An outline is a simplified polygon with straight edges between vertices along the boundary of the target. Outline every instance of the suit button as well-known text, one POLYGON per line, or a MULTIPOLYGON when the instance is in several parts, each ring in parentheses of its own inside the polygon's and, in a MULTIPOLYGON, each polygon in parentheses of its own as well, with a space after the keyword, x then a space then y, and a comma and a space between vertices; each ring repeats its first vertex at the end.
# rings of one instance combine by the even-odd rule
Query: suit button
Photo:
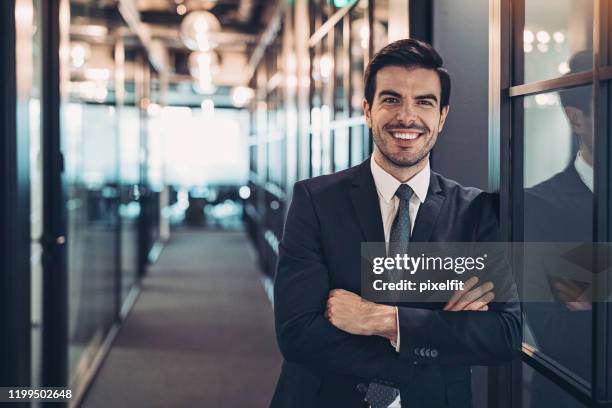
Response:
POLYGON ((431 357, 436 358, 438 355, 438 351, 436 349, 432 349, 434 350, 431 350, 431 357))
POLYGON ((419 350, 418 348, 414 348, 414 354, 418 356, 419 354, 419 350))
POLYGON ((426 357, 430 357, 430 349, 426 349, 425 351, 425 355, 426 357))
POLYGON ((419 351, 419 353, 421 357, 425 357, 425 349, 423 348, 422 347, 419 351))
POLYGON ((357 391, 361 393, 366 393, 368 388, 365 384, 361 383, 358 383, 356 387, 357 391))

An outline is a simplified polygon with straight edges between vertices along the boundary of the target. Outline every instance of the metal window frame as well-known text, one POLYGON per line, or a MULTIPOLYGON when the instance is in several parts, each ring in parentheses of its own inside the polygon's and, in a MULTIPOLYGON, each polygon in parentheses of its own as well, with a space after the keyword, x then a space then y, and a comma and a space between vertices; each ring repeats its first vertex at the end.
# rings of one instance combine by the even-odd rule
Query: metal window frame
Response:
POLYGON ((60 79, 61 63, 60 59, 61 15, 60 9, 68 6, 65 0, 50 0, 42 2, 42 64, 44 68, 42 77, 41 118, 43 161, 43 316, 42 335, 42 386, 67 386, 69 377, 68 370, 68 281, 66 257, 66 218, 64 194, 62 182, 63 160, 61 149, 60 110, 61 102, 60 79))
MULTIPOLYGON (((611 241, 612 222, 607 211, 610 207, 610 183, 612 176, 610 161, 612 157, 610 118, 612 111, 610 100, 610 80, 612 73, 610 62, 610 26, 612 22, 612 8, 606 0, 594 0, 593 43, 593 70, 564 77, 523 84, 523 63, 522 36, 525 14, 525 0, 491 0, 490 32, 491 36, 490 57, 490 168, 499 168, 499 174, 491 173, 490 187, 499 187, 501 201, 502 236, 509 241, 523 241, 523 173, 524 133, 523 101, 525 96, 590 84, 593 88, 593 98, 596 108, 594 112, 595 160, 596 187, 594 199, 594 241, 611 241)), ((612 378, 609 363, 612 334, 612 304, 595 304, 593 319, 593 380, 590 388, 576 378, 572 373, 540 355, 527 344, 523 346, 521 360, 514 363, 510 372, 494 373, 490 378, 494 406, 522 407, 522 363, 526 364, 558 385, 563 391, 589 406, 612 406, 612 378), (507 385, 499 379, 504 377, 512 380, 511 393, 507 393, 507 385), (503 396, 510 394, 510 403, 504 402, 503 396)), ((612 283, 602 282, 609 288, 612 283)), ((516 276, 520 286, 521 276, 516 276)))
POLYGON ((0 92, 4 107, 0 116, 0 128, 3 136, 0 146, 2 173, 0 208, 0 224, 2 232, 1 244, 0 295, 0 362, 0 386, 29 386, 31 382, 31 363, 30 359, 31 337, 30 293, 30 240, 29 149, 28 138, 20 137, 18 129, 20 125, 17 121, 17 80, 18 72, 16 50, 17 37, 15 15, 16 0, 7 0, 0 8, 0 17, 2 36, 0 40, 0 55, 5 63, 0 65, 0 76, 4 85, 0 92))

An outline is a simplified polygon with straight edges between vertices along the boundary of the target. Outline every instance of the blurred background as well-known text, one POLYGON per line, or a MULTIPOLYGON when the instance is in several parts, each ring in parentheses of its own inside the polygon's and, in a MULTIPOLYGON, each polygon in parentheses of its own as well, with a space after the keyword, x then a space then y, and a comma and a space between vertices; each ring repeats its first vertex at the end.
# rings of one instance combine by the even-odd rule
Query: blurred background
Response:
MULTIPOLYGON (((432 156, 432 169, 464 184, 500 193, 501 226, 506 241, 527 241, 525 221, 543 211, 523 204, 525 192, 572 165, 580 145, 558 94, 581 88, 592 145, 595 187, 588 199, 589 241, 610 241, 610 105, 612 4, 605 0, 4 0, 0 6, 3 113, 2 249, 0 276, 0 386, 68 386, 74 391, 70 407, 268 406, 283 362, 275 340, 271 299, 278 248, 294 182, 342 170, 364 161, 373 149, 361 108, 364 69, 373 54, 391 41, 409 37, 430 41, 443 57, 452 79, 451 113, 432 156), (571 57, 580 52, 587 54, 586 65, 571 67, 571 57)), ((532 398, 539 380, 567 406, 592 406, 612 400, 610 305, 594 306, 576 335, 585 339, 571 351, 590 363, 584 373, 544 350, 535 330, 526 330, 521 361, 502 368, 473 367, 474 406, 537 407, 532 398)), ((564 333, 555 325, 548 333, 564 333)))

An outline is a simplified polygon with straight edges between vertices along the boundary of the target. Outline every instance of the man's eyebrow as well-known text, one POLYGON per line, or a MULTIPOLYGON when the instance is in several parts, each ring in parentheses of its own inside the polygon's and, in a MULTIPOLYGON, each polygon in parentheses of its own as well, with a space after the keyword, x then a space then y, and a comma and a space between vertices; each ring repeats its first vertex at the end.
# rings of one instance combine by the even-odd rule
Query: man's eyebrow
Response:
POLYGON ((432 100, 436 102, 438 102, 436 95, 432 94, 426 94, 422 95, 419 95, 415 97, 415 99, 420 100, 432 100))
POLYGON ((378 97, 385 96, 391 96, 401 98, 401 94, 395 91, 391 90, 383 90, 378 93, 378 97))

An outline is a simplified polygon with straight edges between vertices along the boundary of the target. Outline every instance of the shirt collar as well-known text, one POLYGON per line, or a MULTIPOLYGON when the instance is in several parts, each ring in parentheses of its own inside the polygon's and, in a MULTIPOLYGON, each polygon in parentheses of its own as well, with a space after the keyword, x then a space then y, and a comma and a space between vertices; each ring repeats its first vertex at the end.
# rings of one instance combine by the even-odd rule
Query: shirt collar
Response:
MULTIPOLYGON (((397 190, 401 183, 394 177, 383 169, 375 160, 373 155, 370 160, 370 165, 376 188, 380 196, 388 203, 392 200, 397 190)), ((430 172, 429 161, 427 165, 418 173, 405 183, 411 188, 421 203, 425 201, 430 182, 431 170, 430 172)))
POLYGON ((574 166, 580 178, 584 184, 588 187, 592 193, 594 189, 593 173, 593 169, 584 159, 580 151, 578 151, 576 158, 574 162, 574 166))

